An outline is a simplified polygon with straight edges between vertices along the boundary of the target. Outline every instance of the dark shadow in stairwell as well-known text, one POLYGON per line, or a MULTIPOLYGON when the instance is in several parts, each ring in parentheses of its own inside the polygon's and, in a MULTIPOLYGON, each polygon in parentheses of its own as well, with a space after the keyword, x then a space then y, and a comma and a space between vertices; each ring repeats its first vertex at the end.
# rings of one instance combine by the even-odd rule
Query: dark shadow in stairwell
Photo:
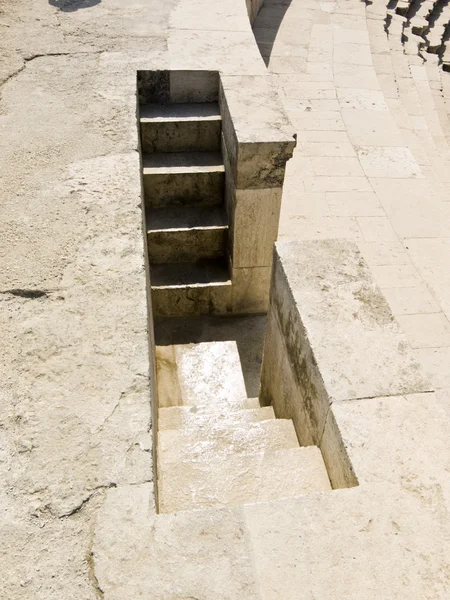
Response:
MULTIPOLYGON (((266 315, 253 315, 249 316, 223 317, 218 316, 206 317, 174 318, 155 319, 155 342, 157 346, 161 346, 207 342, 215 342, 232 341, 236 342, 248 398, 254 398, 259 396, 260 379, 266 322, 266 315)), ((220 372, 220 365, 216 366, 220 372)))
POLYGON ((277 34, 286 12, 290 5, 292 0, 283 0, 281 3, 280 0, 265 0, 253 24, 253 32, 259 49, 266 66, 268 66, 277 34))
POLYGON ((92 7, 101 3, 101 0, 48 0, 49 4, 54 7, 58 8, 61 12, 74 12, 80 9, 88 8, 92 7))

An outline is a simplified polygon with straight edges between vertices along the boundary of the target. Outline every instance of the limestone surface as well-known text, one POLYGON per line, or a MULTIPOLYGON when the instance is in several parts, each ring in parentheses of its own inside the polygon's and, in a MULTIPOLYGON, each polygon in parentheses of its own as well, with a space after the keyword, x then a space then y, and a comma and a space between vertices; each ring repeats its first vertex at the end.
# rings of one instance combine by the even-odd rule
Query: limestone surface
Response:
POLYGON ((448 357, 449 344, 448 277, 446 272, 450 206, 448 202, 450 121, 449 116, 450 80, 445 57, 448 52, 448 20, 446 2, 389 2, 378 0, 370 3, 307 0, 287 2, 266 0, 253 23, 253 31, 262 55, 279 90, 280 100, 297 132, 298 144, 293 158, 288 164, 282 199, 279 238, 285 240, 350 239, 358 244, 417 358, 422 361, 434 386, 440 389, 439 400, 449 411, 448 360, 437 361, 436 356, 448 357))
MULTIPOLYGON (((6 600, 136 600, 235 600, 405 598, 446 599, 450 594, 448 433, 450 340, 448 211, 450 87, 443 27, 447 17, 439 2, 399 3, 396 14, 386 0, 368 3, 309 0, 266 0, 255 21, 261 0, 40 0, 0 0, 0 229, 0 536, 0 598, 6 600), (396 389, 394 396, 340 404, 333 412, 334 423, 359 476, 360 486, 241 506, 157 514, 154 463, 155 376, 148 341, 154 335, 147 302, 136 102, 137 70, 204 69, 220 72, 245 160, 239 179, 268 197, 280 192, 281 178, 270 179, 258 163, 258 140, 274 142, 266 159, 277 155, 278 145, 296 130, 299 144, 289 167, 281 204, 282 239, 350 238, 357 242, 419 361, 428 372, 437 393, 412 394, 396 389), (416 53, 424 41, 427 63, 416 53)), ((241 287, 232 305, 245 304, 246 288, 255 296, 270 285, 270 257, 247 241, 239 249, 241 287), (261 265, 250 270, 245 260, 256 251, 261 265)), ((248 224, 258 213, 251 193, 242 198, 248 224)), ((245 379, 248 399, 257 397, 257 380, 252 373, 245 379)), ((254 486, 255 499, 271 500, 254 486)), ((262 481, 268 470, 253 466, 262 481)), ((198 299, 208 305, 212 297, 200 294, 198 299)), ((245 348, 243 362, 254 360, 245 348)))

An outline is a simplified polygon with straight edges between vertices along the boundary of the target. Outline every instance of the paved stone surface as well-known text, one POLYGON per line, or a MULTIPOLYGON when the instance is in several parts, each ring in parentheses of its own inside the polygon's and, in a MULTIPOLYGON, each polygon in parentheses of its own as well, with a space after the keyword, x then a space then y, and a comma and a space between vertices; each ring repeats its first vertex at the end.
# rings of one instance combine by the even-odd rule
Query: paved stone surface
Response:
MULTIPOLYGON (((365 6, 361 3, 309 0, 307 5, 299 0, 283 3, 267 0, 254 23, 254 32, 269 70, 278 83, 280 98, 298 133, 298 146, 288 166, 282 201, 279 240, 343 238, 356 240, 413 347, 420 349, 434 386, 439 387, 450 367, 449 361, 435 362, 432 352, 449 350, 448 326, 450 317, 448 259, 450 206, 448 202, 449 120, 446 93, 450 86, 450 76, 438 66, 434 49, 424 51, 431 36, 441 48, 443 31, 434 25, 423 37, 412 33, 418 19, 431 14, 433 3, 423 2, 402 17, 383 0, 376 0, 365 6), (292 62, 301 49, 301 61, 292 62)), ((445 23, 445 16, 436 8, 435 13, 436 23, 445 23)))
POLYGON ((227 73, 266 73, 254 42, 244 4, 237 14, 242 27, 233 22, 217 30, 213 16, 222 3, 210 4, 210 23, 197 21, 193 30, 183 16, 190 3, 178 1, 54 0, 33 5, 20 0, 13 3, 0 1, 0 72, 1 166, 0 323, 2 346, 0 353, 0 451, 2 563, 0 597, 45 600, 60 598, 86 600, 101 597, 91 550, 97 512, 107 489, 135 485, 152 480, 151 429, 146 292, 141 221, 138 144, 136 125, 136 70, 174 66, 221 68, 227 73))
MULTIPOLYGON (((228 76, 227 89, 245 89, 245 76, 259 76, 251 82, 268 86, 266 69, 253 38, 245 3, 235 0, 232 10, 220 1, 209 2, 200 20, 201 1, 194 8, 191 1, 49 0, 33 5, 21 0, 13 3, 0 1, 0 72, 1 168, 0 323, 2 342, 0 353, 0 451, 2 562, 0 597, 45 600, 60 598, 86 600, 101 597, 103 584, 98 583, 91 547, 98 510, 108 489, 128 489, 153 480, 150 396, 149 382, 148 331, 136 112, 136 70, 141 69, 219 69, 228 76)), ((262 132, 279 131, 283 140, 287 121, 274 102, 247 120, 237 96, 231 100, 243 140, 253 143, 262 132)), ((254 84, 247 89, 259 100, 254 84)))
MULTIPOLYGON (((1 170, 0 321, 2 344, 0 355, 0 530, 2 539, 0 599, 81 600, 148 597, 157 600, 178 598, 272 600, 278 597, 326 597, 332 587, 334 598, 391 597, 448 598, 448 490, 445 481, 448 431, 444 417, 430 426, 428 403, 416 398, 392 417, 393 402, 377 404, 364 422, 363 415, 341 417, 341 430, 360 436, 356 447, 373 454, 359 457, 375 473, 400 462, 399 429, 425 453, 403 460, 390 489, 361 487, 291 501, 292 511, 284 504, 156 516, 152 478, 149 373, 135 94, 137 69, 220 69, 235 86, 235 105, 244 87, 243 72, 267 86, 266 68, 251 35, 245 4, 239 0, 131 0, 53 0, 38 2, 0 0, 0 166, 1 170)), ((425 67, 417 55, 417 38, 402 35, 410 20, 394 14, 385 36, 386 3, 296 1, 267 3, 254 30, 287 113, 299 135, 299 147, 286 181, 281 228, 282 238, 353 237, 406 329, 437 390, 436 401, 450 412, 449 341, 445 324, 450 314, 448 263, 448 216, 450 83, 436 56, 428 53, 425 67)), ((274 123, 283 132, 287 123, 273 105, 252 110, 242 105, 237 121, 241 139, 252 143, 274 123)), ((442 39, 442 20, 425 35, 432 48, 442 39)), ((262 2, 246 2, 254 14, 262 2)))

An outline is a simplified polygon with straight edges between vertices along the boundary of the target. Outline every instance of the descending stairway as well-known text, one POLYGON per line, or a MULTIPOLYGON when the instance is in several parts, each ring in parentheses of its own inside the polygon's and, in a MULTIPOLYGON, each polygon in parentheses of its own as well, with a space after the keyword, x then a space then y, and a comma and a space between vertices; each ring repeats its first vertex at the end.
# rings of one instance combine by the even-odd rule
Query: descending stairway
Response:
POLYGON ((159 510, 164 513, 203 508, 259 502, 301 495, 308 492, 331 490, 330 484, 320 450, 316 446, 300 447, 292 420, 276 419, 272 407, 261 408, 257 399, 248 399, 236 342, 228 341, 157 347, 158 393, 159 397, 158 472, 159 510))
POLYGON ((228 267, 228 225, 224 202, 224 167, 221 152, 221 118, 217 102, 175 104, 149 104, 140 106, 140 124, 148 247, 151 270, 153 309, 155 316, 173 316, 227 312, 231 286, 228 267))

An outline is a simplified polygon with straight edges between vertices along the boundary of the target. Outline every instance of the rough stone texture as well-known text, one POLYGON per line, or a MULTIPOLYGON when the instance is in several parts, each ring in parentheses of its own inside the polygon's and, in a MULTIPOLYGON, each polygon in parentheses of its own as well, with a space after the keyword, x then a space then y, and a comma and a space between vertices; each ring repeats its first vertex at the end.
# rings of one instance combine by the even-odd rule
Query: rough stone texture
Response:
POLYGON ((219 224, 191 227, 182 226, 148 231, 148 242, 149 254, 153 264, 178 263, 193 263, 197 261, 224 258, 227 246, 228 226, 224 224, 224 219, 218 219, 219 224))
MULTIPOLYGON (((220 118, 212 116, 203 116, 201 110, 197 111, 198 115, 186 116, 178 108, 170 112, 166 111, 148 110, 146 119, 145 107, 152 108, 152 105, 146 105, 140 112, 141 139, 143 152, 215 151, 219 150, 220 146, 221 125, 220 118)), ((215 105, 211 104, 194 104, 193 107, 200 106, 210 107, 215 105)), ((187 105, 181 103, 181 108, 187 105)))
POLYGON ((236 190, 234 205, 234 209, 231 216, 233 237, 231 241, 232 245, 231 250, 234 268, 272 266, 273 245, 277 238, 282 187, 276 188, 236 190))
MULTIPOLYGON (((310 493, 331 491, 330 483, 321 453, 317 447, 312 446, 307 448, 293 448, 274 451, 269 448, 265 451, 223 456, 213 456, 200 460, 175 461, 167 460, 163 457, 159 463, 159 505, 161 513, 167 513, 241 504, 251 504, 261 502, 275 502, 283 498, 304 495, 310 493)), ((275 420, 270 423, 279 422, 275 420)))
POLYGON ((271 267, 257 267, 247 268, 245 267, 232 270, 233 287, 232 292, 232 300, 233 312, 237 313, 262 314, 267 312, 269 301, 269 295, 271 271, 271 267))
POLYGON ((261 266, 271 268, 273 244, 277 238, 280 211, 281 191, 284 180, 286 164, 291 157, 296 143, 292 129, 284 114, 279 111, 277 94, 269 78, 260 76, 244 77, 222 76, 219 100, 222 117, 222 152, 226 170, 225 191, 225 202, 230 221, 230 258, 233 268, 233 311, 245 313, 254 312, 264 312, 267 308, 269 289, 267 276, 261 276, 261 266), (262 93, 265 99, 264 105, 260 101, 262 93), (251 121, 252 127, 247 127, 251 121))
POLYGON ((295 372, 302 373, 305 380, 302 384, 316 390, 317 404, 325 403, 322 409, 318 408, 312 426, 313 438, 321 433, 329 402, 429 390, 430 387, 412 356, 405 337, 400 330, 384 298, 372 279, 368 267, 354 244, 340 240, 324 240, 326 241, 282 242, 276 244, 276 258, 272 286, 269 335, 266 341, 265 363, 268 371, 262 374, 262 397, 265 403, 278 402, 274 377, 283 377, 278 370, 282 355, 273 345, 272 336, 281 336, 288 360, 295 372))
POLYGON ((159 430, 177 430, 183 428, 191 428, 195 427, 201 430, 210 428, 218 421, 231 427, 237 424, 250 423, 275 419, 275 416, 272 407, 263 407, 254 409, 250 409, 230 413, 228 410, 224 410, 214 415, 206 415, 198 414, 196 407, 182 406, 173 406, 159 409, 159 419, 158 424, 159 430))
POLYGON ((405 338, 393 316, 387 303, 372 277, 369 269, 355 244, 341 240, 323 240, 325 241, 281 242, 276 245, 276 251, 279 257, 275 271, 273 301, 286 334, 287 319, 293 318, 293 307, 288 304, 293 300, 307 334, 326 387, 331 398, 335 401, 430 390, 430 386, 412 355, 405 338), (287 286, 278 290, 277 284, 287 286), (364 360, 357 360, 358 356, 364 356, 364 360))
MULTIPOLYGON (((207 342, 230 341, 235 342, 239 355, 240 366, 245 384, 245 392, 243 396, 247 396, 247 402, 256 398, 256 408, 260 408, 257 397, 259 391, 262 357, 266 324, 266 316, 231 316, 226 319, 219 317, 207 317, 182 319, 176 318, 155 320, 155 337, 158 355, 166 347, 181 344, 197 344, 207 342)), ((175 359, 173 355, 169 360, 173 364, 175 359)), ((159 403, 163 400, 163 396, 159 396, 159 403)), ((233 384, 236 388, 236 378, 233 384)), ((181 400, 176 403, 181 405, 181 400)))
MULTIPOLYGON (((309 0, 286 2, 266 0, 253 23, 255 38, 279 92, 279 98, 296 130, 299 144, 288 166, 283 192, 280 223, 280 239, 324 239, 342 237, 357 241, 383 291, 396 289, 385 295, 394 313, 400 315, 398 297, 402 298, 401 313, 416 316, 399 322, 409 340, 417 341, 417 333, 427 333, 427 352, 419 352, 426 365, 432 365, 434 352, 448 353, 450 340, 440 332, 448 329, 450 314, 445 299, 449 291, 447 260, 449 221, 448 187, 450 156, 450 77, 446 70, 446 36, 442 27, 448 20, 446 2, 424 1, 388 3, 384 0, 375 0, 368 3, 309 0), (430 317, 430 302, 422 302, 429 293, 434 298, 434 317, 430 317)), ((438 387, 449 368, 447 360, 429 370, 433 386, 438 387)), ((447 405, 444 391, 437 396, 447 405)), ((426 341, 421 338, 419 350, 426 341)))
POLYGON ((267 504, 244 507, 262 590, 261 595, 262 600, 290 600, 334 597, 356 600, 373 597, 382 599, 415 597, 442 598, 448 594, 448 505, 440 486, 407 491, 402 486, 380 485, 367 488, 358 488, 280 502, 278 506, 267 504))
POLYGON ((158 367, 159 373, 162 370, 176 374, 176 384, 173 378, 158 379, 158 401, 160 406, 173 406, 179 404, 188 405, 195 405, 200 412, 208 412, 211 406, 215 407, 220 404, 231 409, 235 405, 240 408, 246 397, 245 382, 242 373, 237 345, 235 341, 223 341, 219 342, 203 342, 203 343, 157 347, 158 367), (219 361, 223 368, 218 376, 216 368, 219 361))
POLYGON ((44 56, 27 62, 24 70, 2 86, 2 221, 1 327, 2 331, 1 476, 4 500, 0 526, 3 541, 2 598, 95 598, 98 594, 90 552, 95 516, 107 488, 152 480, 147 321, 139 184, 135 174, 139 167, 133 115, 134 105, 133 80, 118 65, 103 63, 99 55, 44 56), (104 77, 99 79, 94 73, 103 67, 104 77))
POLYGON ((252 454, 264 451, 273 451, 298 447, 298 442, 295 430, 290 420, 280 419, 276 419, 257 423, 240 423, 220 422, 207 426, 200 426, 186 427, 181 430, 159 432, 158 437, 161 457, 166 462, 176 464, 183 461, 195 461, 202 460, 212 457, 221 457, 228 454, 252 454))
POLYGON ((340 240, 301 242, 279 242, 276 246, 268 324, 262 370, 260 399, 263 405, 272 405, 278 418, 293 418, 300 442, 305 445, 316 444, 321 447, 333 486, 340 487, 355 485, 358 481, 351 458, 346 455, 346 447, 334 417, 333 408, 336 404, 363 399, 427 391, 431 389, 378 287, 374 283, 367 265, 354 244, 340 240))
POLYGON ((99 519, 94 546, 97 572, 104 586, 106 597, 131 599, 141 594, 163 599, 174 592, 187 597, 195 592, 199 598, 255 598, 267 600, 327 597, 331 590, 335 598, 379 597, 383 599, 415 597, 443 598, 447 596, 450 584, 448 572, 448 552, 450 548, 449 505, 448 421, 439 409, 430 393, 404 397, 375 399, 335 404, 342 433, 359 471, 361 485, 355 488, 230 509, 183 512, 176 515, 162 515, 154 520, 149 509, 149 490, 144 486, 110 490, 99 519), (169 585, 170 576, 176 581, 175 589, 169 585), (127 573, 126 579, 119 579, 117 573, 127 573))
POLYGON ((152 509, 152 488, 148 484, 111 490, 99 516, 94 546, 96 572, 106 598, 113 600, 133 600, 139 596, 162 600, 172 597, 187 598, 192 597, 231 600, 238 597, 247 600, 258 600, 260 596, 249 549, 248 535, 245 526, 242 508, 184 512, 173 515, 155 515, 152 509))
MULTIPOLYGON (((448 598, 450 591, 448 572, 449 538, 448 457, 448 421, 435 404, 449 404, 447 346, 417 349, 440 393, 420 396, 339 404, 354 415, 333 413, 362 482, 359 487, 262 506, 156 516, 151 478, 146 310, 136 132, 136 70, 178 68, 221 70, 235 82, 238 97, 243 72, 267 85, 266 70, 250 34, 245 3, 236 1, 51 0, 47 2, 0 1, 0 93, 2 197, 1 205, 2 241, 0 252, 1 401, 0 406, 1 597, 39 600, 167 598, 229 599, 322 598, 448 598), (377 484, 370 474, 389 474, 393 482, 377 484)), ((361 4, 293 0, 288 12, 276 1, 269 21, 281 29, 276 38, 268 27, 259 29, 272 59, 273 84, 304 142, 372 146, 400 143, 397 127, 424 175, 430 193, 412 196, 423 179, 389 178, 384 192, 365 176, 317 175, 318 163, 300 160, 286 190, 290 209, 282 215, 282 237, 330 237, 330 231, 357 238, 378 279, 394 289, 422 289, 424 280, 447 318, 448 283, 445 192, 448 181, 448 83, 429 56, 425 67, 404 51, 398 21, 391 20, 389 40, 385 33, 386 1, 361 4), (382 92, 397 125, 378 119, 379 136, 368 128, 364 138, 338 114, 350 97, 338 89, 382 92), (363 235, 360 217, 373 217, 374 203, 366 203, 368 212, 341 216, 319 213, 333 199, 327 193, 374 192, 397 236, 379 221, 366 222, 363 235), (373 59, 356 60, 369 37, 373 59), (412 184, 400 194, 388 191, 393 183, 412 184), (335 53, 335 43, 347 46, 335 53)), ((247 107, 239 120, 239 136, 252 142, 256 114, 266 128, 260 94, 256 93, 253 107, 247 107)), ((352 94, 354 110, 367 110, 367 95, 352 94)), ((265 122, 274 122, 275 134, 281 123, 270 109, 265 122)), ((376 106, 384 108, 377 92, 376 106)))
MULTIPOLYGON (((197 284, 187 286, 175 287, 152 287, 152 299, 154 312, 155 316, 162 317, 171 317, 175 315, 193 316, 213 314, 231 314, 232 310, 232 289, 231 280, 228 279, 228 273, 226 272, 218 283, 213 279, 213 283, 197 284)), ((151 280, 155 282, 155 277, 151 280)), ((165 264, 163 268, 167 268, 165 264)))

